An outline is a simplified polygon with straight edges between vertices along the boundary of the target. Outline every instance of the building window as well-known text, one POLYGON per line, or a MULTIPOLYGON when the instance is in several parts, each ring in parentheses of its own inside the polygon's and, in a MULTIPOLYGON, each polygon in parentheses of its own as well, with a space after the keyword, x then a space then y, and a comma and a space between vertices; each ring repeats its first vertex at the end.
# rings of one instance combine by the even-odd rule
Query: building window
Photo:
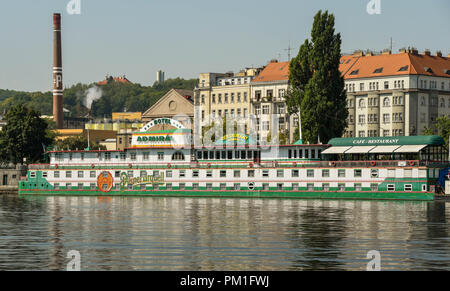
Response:
POLYGON ((136 153, 131 153, 130 156, 131 160, 136 160, 136 153))
POLYGON ((359 102, 359 108, 365 108, 365 100, 364 99, 360 99, 359 102))
POLYGON ((386 81, 384 83, 384 89, 387 90, 389 89, 389 83, 390 82, 386 81))
POLYGON ((267 115, 268 113, 269 115, 269 105, 263 105, 262 109, 262 113, 267 115))

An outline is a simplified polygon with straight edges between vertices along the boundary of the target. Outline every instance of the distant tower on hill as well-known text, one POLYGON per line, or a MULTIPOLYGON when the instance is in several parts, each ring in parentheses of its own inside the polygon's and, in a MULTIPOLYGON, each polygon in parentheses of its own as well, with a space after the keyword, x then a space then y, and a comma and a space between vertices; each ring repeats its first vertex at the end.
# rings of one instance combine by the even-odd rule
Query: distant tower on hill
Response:
POLYGON ((164 72, 161 70, 160 70, 156 72, 156 82, 160 84, 163 84, 164 82, 164 72))

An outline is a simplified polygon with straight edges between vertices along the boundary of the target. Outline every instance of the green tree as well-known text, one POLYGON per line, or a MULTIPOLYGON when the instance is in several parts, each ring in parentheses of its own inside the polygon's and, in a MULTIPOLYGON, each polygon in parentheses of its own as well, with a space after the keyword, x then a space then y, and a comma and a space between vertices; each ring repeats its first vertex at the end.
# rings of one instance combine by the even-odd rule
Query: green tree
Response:
MULTIPOLYGON (((88 141, 86 136, 85 136, 79 135, 81 136, 76 136, 65 138, 66 139, 56 141, 55 145, 57 149, 64 150, 83 150, 87 148, 88 146, 88 141)), ((106 147, 94 141, 89 141, 90 150, 106 150, 106 147)))
POLYGON ((289 75, 290 87, 286 97, 289 114, 301 112, 303 140, 310 143, 316 143, 319 137, 322 142, 328 142, 331 138, 341 136, 347 125, 348 111, 346 107, 346 96, 344 80, 339 70, 341 51, 341 37, 339 33, 335 34, 334 26, 335 22, 334 14, 320 11, 315 15, 311 35, 311 41, 307 40, 300 46, 298 54, 291 62, 289 75))
POLYGON ((0 156, 3 163, 24 164, 24 158, 26 158, 26 163, 32 163, 42 161, 44 157, 44 146, 49 146, 53 144, 53 139, 49 129, 47 121, 41 118, 39 112, 20 104, 18 105, 12 106, 4 117, 6 124, 0 132, 0 156))
POLYGON ((440 136, 444 139, 445 143, 445 147, 448 149, 449 145, 450 125, 450 118, 444 115, 445 116, 438 117, 435 122, 432 126, 428 128, 426 127, 424 130, 424 135, 432 135, 436 134, 440 136))

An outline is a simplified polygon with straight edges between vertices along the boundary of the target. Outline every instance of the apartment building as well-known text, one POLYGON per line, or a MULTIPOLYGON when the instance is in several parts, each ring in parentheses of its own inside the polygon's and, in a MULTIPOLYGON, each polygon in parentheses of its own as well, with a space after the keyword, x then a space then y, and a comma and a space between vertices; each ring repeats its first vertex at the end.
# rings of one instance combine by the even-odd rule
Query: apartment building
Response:
POLYGON ((342 56, 340 68, 345 80, 349 113, 348 125, 343 137, 397 136, 421 135, 425 128, 431 126, 439 116, 450 116, 450 56, 444 57, 440 51, 432 55, 429 50, 421 54, 415 49, 403 49, 397 54, 392 54, 389 50, 377 55, 370 53, 366 54, 359 52, 349 56, 342 56))
POLYGON ((259 75, 252 80, 251 85, 251 111, 256 117, 257 128, 259 129, 258 138, 265 140, 275 125, 279 129, 272 131, 287 134, 291 143, 295 142, 293 138, 295 127, 299 125, 297 116, 289 116, 286 104, 284 97, 288 89, 289 81, 289 62, 278 62, 274 60, 269 63, 259 75))
POLYGON ((234 118, 240 121, 247 121, 242 124, 243 130, 247 135, 249 128, 249 115, 251 110, 250 97, 250 83, 261 70, 261 68, 247 68, 236 74, 230 73, 204 73, 200 74, 198 87, 195 90, 195 117, 202 127, 210 125, 216 117, 226 118, 234 118))

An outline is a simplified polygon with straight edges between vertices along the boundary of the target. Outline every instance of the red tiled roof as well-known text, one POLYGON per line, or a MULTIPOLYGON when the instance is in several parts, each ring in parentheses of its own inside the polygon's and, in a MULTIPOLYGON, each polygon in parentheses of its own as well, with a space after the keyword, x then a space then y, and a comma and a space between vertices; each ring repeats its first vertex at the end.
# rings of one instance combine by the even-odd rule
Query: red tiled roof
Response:
POLYGON ((343 74, 345 79, 369 78, 381 76, 412 75, 425 75, 441 77, 450 77, 450 74, 446 72, 450 69, 450 59, 446 57, 432 56, 418 54, 406 53, 392 54, 386 54, 371 56, 343 56, 341 59, 340 69, 343 74))
POLYGON ((252 83, 259 82, 264 82, 277 81, 288 80, 289 78, 289 62, 270 62, 263 70, 259 75, 252 80, 252 83))
POLYGON ((97 83, 99 85, 104 85, 108 83, 109 82, 115 82, 127 84, 131 84, 131 82, 124 76, 120 76, 122 77, 111 77, 107 78, 104 80, 97 83))

